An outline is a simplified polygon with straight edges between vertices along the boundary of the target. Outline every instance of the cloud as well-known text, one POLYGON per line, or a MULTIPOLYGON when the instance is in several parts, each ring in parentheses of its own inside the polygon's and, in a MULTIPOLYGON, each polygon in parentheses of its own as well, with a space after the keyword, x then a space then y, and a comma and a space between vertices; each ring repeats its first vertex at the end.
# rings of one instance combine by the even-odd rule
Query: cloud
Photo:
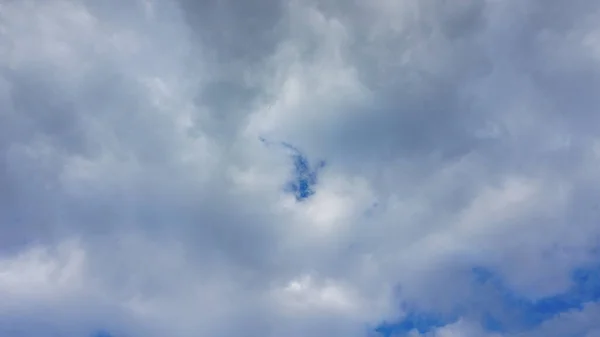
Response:
POLYGON ((599 212, 600 185, 597 116, 599 4, 591 0, 561 1, 373 1, 366 3, 342 1, 133 1, 8 1, 0 4, 0 224, 0 330, 3 334, 86 336, 306 336, 422 335, 427 336, 552 336, 597 334, 599 212))

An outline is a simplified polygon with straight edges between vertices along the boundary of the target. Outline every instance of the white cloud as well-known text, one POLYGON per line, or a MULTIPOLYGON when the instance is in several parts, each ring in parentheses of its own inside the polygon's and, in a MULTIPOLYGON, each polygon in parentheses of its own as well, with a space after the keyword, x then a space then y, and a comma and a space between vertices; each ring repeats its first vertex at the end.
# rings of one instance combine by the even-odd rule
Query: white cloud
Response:
MULTIPOLYGON (((369 2, 250 0, 242 4, 225 1, 28 1, 0 3, 0 212, 0 295, 0 328, 11 326, 29 337, 52 331, 66 335, 85 335, 99 329, 132 336, 327 335, 361 336, 373 334, 372 325, 402 317, 401 303, 409 302, 426 311, 451 312, 457 305, 475 301, 460 320, 427 333, 434 336, 496 336, 483 330, 477 319, 483 310, 502 306, 495 293, 473 294, 470 269, 478 265, 491 269, 522 297, 534 299, 559 293, 571 287, 570 271, 595 262, 599 233, 596 201, 600 196, 598 164, 597 98, 599 6, 590 0, 578 0, 569 6, 559 1, 396 1, 378 0, 369 2), (326 160, 313 196, 299 203, 282 188, 293 176, 293 164, 287 152, 260 142, 259 137, 295 145, 312 161, 326 160)), ((596 303, 579 312, 565 313, 523 334, 532 336, 573 329, 592 336, 597 328, 589 319, 596 303)))

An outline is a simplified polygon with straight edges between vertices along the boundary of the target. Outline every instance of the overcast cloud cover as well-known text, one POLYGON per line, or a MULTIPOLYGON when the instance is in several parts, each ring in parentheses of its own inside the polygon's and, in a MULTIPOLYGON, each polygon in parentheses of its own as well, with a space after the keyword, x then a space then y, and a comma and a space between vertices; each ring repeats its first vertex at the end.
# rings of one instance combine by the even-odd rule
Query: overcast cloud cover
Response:
POLYGON ((0 2, 0 336, 180 337, 203 336, 369 337, 410 336, 447 337, 554 336, 599 337, 600 328, 600 2, 595 0, 243 0, 7 0, 0 2))

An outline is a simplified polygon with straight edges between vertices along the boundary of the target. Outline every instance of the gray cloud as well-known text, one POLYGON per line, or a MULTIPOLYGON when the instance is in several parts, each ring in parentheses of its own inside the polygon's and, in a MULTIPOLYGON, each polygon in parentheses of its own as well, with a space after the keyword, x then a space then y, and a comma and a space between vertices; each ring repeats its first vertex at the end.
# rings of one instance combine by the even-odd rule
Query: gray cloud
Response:
MULTIPOLYGON (((593 248, 597 247, 598 145, 597 123, 598 5, 592 1, 492 1, 348 2, 246 1, 97 2, 47 1, 10 2, 0 5, 0 272, 0 295, 11 299, 0 307, 0 326, 12 326, 28 337, 48 331, 77 336, 103 328, 116 336, 347 335, 370 335, 369 326, 403 316, 400 303, 410 302, 425 310, 447 312, 467 299, 485 304, 471 307, 460 321, 431 333, 436 336, 485 335, 477 320, 484 309, 499 307, 502 300, 491 291, 473 296, 469 271, 480 264, 496 271, 512 290, 532 299, 559 293, 569 286, 568 275, 573 269, 594 262, 593 248), (259 137, 292 143, 313 160, 326 159, 314 196, 299 204, 282 189, 293 173, 286 152, 260 143, 259 137)), ((542 335, 546 330, 592 332, 593 303, 580 313, 566 313, 522 335, 542 335)))

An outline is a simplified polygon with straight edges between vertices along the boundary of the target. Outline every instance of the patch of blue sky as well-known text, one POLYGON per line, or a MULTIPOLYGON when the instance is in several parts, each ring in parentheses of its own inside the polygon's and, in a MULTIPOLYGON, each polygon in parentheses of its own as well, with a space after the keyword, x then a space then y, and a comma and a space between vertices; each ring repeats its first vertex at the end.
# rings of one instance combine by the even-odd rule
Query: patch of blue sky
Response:
MULTIPOLYGON (((319 161, 316 166, 312 166, 307 156, 295 146, 285 142, 278 143, 278 144, 289 151, 293 166, 292 177, 287 183, 284 188, 285 191, 293 194, 297 201, 304 201, 316 193, 316 187, 318 180, 318 176, 319 170, 325 166, 325 161, 319 161)), ((261 137, 260 141, 268 145, 272 143, 261 137)))
POLYGON ((308 160, 305 156, 299 152, 292 155, 294 168, 292 180, 287 184, 286 189, 295 195, 297 200, 304 200, 311 196, 315 193, 315 186, 317 182, 317 171, 312 169, 308 160))
POLYGON ((114 336, 105 330, 100 330, 93 332, 91 335, 91 337, 112 337, 114 336))
POLYGON ((473 274, 477 283, 491 285, 501 296, 502 311, 512 313, 505 317, 497 317, 489 313, 484 314, 482 325, 488 330, 500 332, 506 332, 525 331, 536 327, 560 314, 574 310, 581 310, 585 303, 600 301, 600 267, 575 270, 572 274, 572 286, 566 292, 535 300, 531 300, 520 294, 513 291, 506 286, 502 279, 489 270, 482 268, 473 268, 473 274))
POLYGON ((502 332, 506 331, 505 325, 498 319, 488 312, 485 312, 482 317, 481 322, 482 328, 487 331, 494 332, 502 332))
MULTIPOLYGON (((472 269, 474 293, 489 292, 495 293, 500 296, 501 310, 489 308, 477 308, 483 312, 479 315, 481 325, 486 331, 505 333, 523 332, 533 329, 560 314, 575 310, 581 310, 586 303, 600 301, 600 265, 593 268, 582 268, 575 270, 572 274, 572 286, 565 292, 535 300, 531 300, 523 295, 509 289, 501 278, 488 268, 478 267, 472 269)), ((450 316, 437 313, 427 312, 411 311, 398 322, 383 322, 375 330, 382 337, 398 336, 405 336, 415 330, 423 334, 457 321, 457 318, 466 313, 474 311, 476 303, 468 303, 472 300, 466 297, 465 302, 460 304, 461 310, 450 316)))
POLYGON ((424 312, 410 311, 402 320, 392 323, 385 322, 379 325, 375 330, 383 337, 400 336, 404 336, 415 330, 422 334, 423 334, 452 323, 456 321, 456 317, 444 317, 444 315, 424 312))

